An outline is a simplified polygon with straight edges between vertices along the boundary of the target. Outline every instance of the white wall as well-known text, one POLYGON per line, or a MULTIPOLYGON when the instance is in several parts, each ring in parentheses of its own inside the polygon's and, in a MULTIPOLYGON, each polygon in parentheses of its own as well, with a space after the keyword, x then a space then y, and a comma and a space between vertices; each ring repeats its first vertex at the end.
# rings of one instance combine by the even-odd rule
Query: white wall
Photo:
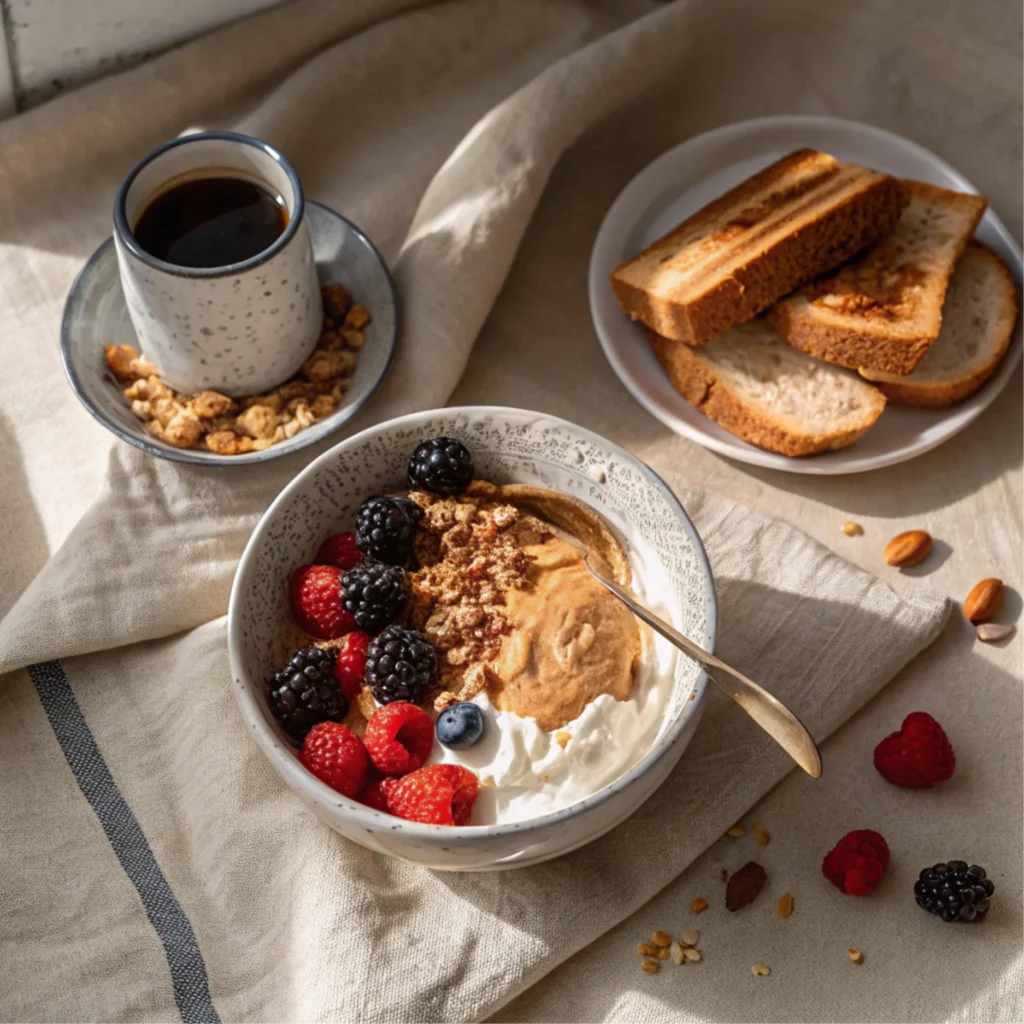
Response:
POLYGON ((211 28, 279 2, 275 0, 0 0, 0 116, 42 102, 61 90, 137 62, 211 28))

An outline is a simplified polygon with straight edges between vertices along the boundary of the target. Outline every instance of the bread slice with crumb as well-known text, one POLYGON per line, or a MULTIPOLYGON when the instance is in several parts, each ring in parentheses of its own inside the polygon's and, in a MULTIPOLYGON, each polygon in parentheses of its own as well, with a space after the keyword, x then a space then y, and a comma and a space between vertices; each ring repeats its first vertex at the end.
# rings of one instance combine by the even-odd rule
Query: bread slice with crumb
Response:
POLYGON ((860 374, 876 384, 891 401, 897 404, 929 408, 944 408, 961 401, 977 391, 993 374, 1009 346, 1018 315, 1018 301, 1015 281, 1007 268, 992 250, 980 243, 971 242, 957 263, 950 281, 943 308, 941 328, 937 339, 911 373, 903 376, 862 368, 860 374))
POLYGON ((951 273, 987 206, 984 197, 956 192, 920 182, 905 181, 909 199, 894 229, 863 254, 830 276, 813 283, 776 305, 768 316, 774 328, 790 344, 817 358, 855 369, 865 368, 897 374, 909 374, 938 337, 942 319, 942 307, 951 273))
POLYGON ((751 444, 792 457, 805 456, 853 444, 880 416, 887 402, 881 392, 851 372, 813 358, 788 345, 761 319, 736 327, 701 347, 691 347, 649 332, 650 343, 677 391, 690 403, 727 430, 751 444))
POLYGON ((852 164, 841 163, 826 153, 804 148, 784 157, 715 200, 611 273, 611 285, 624 312, 663 336, 694 345, 705 343, 737 323, 744 322, 805 282, 832 269, 864 248, 894 226, 906 197, 895 178, 852 164))

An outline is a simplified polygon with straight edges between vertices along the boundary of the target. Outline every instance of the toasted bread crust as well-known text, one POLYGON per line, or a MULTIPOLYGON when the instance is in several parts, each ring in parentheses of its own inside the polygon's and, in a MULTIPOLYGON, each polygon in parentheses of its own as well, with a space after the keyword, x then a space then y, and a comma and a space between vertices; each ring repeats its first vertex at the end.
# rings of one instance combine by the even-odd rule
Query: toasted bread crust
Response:
POLYGON ((717 377, 700 357, 698 350, 648 331, 648 338, 657 357, 665 369, 673 386, 687 401, 731 433, 749 443, 791 457, 803 457, 846 447, 854 443, 875 421, 884 409, 885 399, 880 393, 875 417, 859 429, 823 434, 795 434, 734 394, 725 382, 717 377))
MULTIPOLYGON (((864 186, 846 196, 811 222, 797 228, 764 250, 756 253, 712 287, 692 300, 682 302, 652 293, 623 276, 622 271, 644 253, 625 262, 611 274, 611 285, 624 312, 663 336, 692 345, 704 344, 730 327, 746 321, 815 276, 826 273, 860 251, 893 226, 907 199, 897 179, 865 171, 864 186)), ((787 173, 815 152, 802 149, 765 169, 694 214, 665 237, 681 234, 697 223, 708 224, 726 218, 730 209, 775 181, 784 181, 787 173)))
POLYGON ((979 390, 992 376, 1002 361, 1011 342, 1019 311, 1019 305, 1015 281, 1011 273, 999 257, 990 247, 974 240, 967 248, 984 250, 990 257, 996 270, 1005 307, 999 327, 1001 339, 986 363, 961 376, 945 380, 928 380, 916 381, 910 376, 897 381, 890 376, 876 377, 871 370, 861 370, 862 375, 879 389, 895 404, 919 408, 939 409, 948 407, 966 399, 979 390))
POLYGON ((812 321, 807 317, 799 315, 799 307, 789 301, 772 308, 767 315, 768 322, 779 335, 790 344, 812 356, 834 364, 854 369, 868 366, 885 372, 903 375, 910 373, 934 341, 935 337, 927 336, 911 340, 881 338, 876 334, 857 333, 812 321))

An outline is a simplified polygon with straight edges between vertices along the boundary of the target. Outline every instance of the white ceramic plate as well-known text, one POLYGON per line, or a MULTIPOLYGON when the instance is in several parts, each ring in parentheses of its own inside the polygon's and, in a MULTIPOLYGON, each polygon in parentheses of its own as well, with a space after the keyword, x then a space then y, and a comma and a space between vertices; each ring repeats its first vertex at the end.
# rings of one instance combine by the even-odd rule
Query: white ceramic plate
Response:
MULTIPOLYGON (((1020 357, 1022 345, 1020 320, 1008 353, 994 377, 977 394, 949 410, 927 411, 889 406, 875 426, 850 448, 796 460, 742 442, 694 408, 674 390, 646 341, 643 328, 623 314, 609 284, 610 271, 710 201, 785 154, 802 147, 810 147, 905 178, 918 179, 958 191, 976 193, 977 189, 954 169, 922 146, 870 125, 826 117, 780 116, 741 122, 699 135, 664 153, 638 174, 614 201, 598 233, 592 253, 589 278, 590 304, 595 327, 606 356, 618 376, 638 401, 675 432, 721 454, 746 463, 791 472, 820 475, 862 472, 905 461, 946 441, 976 419, 1005 386, 1020 357)), ((975 236, 993 248, 1005 262, 1022 290, 1022 252, 991 208, 980 223, 975 236)))

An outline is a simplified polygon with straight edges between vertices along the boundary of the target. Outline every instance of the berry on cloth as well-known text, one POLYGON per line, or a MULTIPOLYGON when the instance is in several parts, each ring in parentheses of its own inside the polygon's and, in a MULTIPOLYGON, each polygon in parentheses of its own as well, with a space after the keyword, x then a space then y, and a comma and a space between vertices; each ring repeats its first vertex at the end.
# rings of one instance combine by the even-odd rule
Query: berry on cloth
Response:
POLYGON ((985 869, 977 865, 968 865, 966 861, 952 860, 922 869, 914 887, 915 898, 918 905, 948 922, 981 920, 988 912, 995 887, 993 882, 987 878, 985 869))
POLYGON ((463 492, 474 476, 474 468, 470 452, 461 442, 449 437, 439 437, 420 443, 411 456, 408 471, 409 487, 443 495, 453 495, 463 492))
POLYGON ((437 764, 423 767, 397 780, 385 780, 382 786, 390 813, 406 820, 437 825, 468 825, 472 807, 478 795, 479 784, 476 774, 461 766, 450 764, 437 764))
POLYGON ((320 565, 305 565, 294 570, 289 579, 289 596, 292 613, 301 628, 318 639, 334 639, 356 628, 354 617, 342 607, 341 570, 334 566, 320 565))
POLYGON ((313 726, 324 721, 340 722, 347 714, 349 703, 332 674, 335 664, 335 652, 314 647, 297 650, 287 664, 268 680, 268 704, 273 715, 277 718, 285 732, 300 743, 313 726))
POLYGON ((341 691, 350 702, 355 700, 361 692, 365 678, 365 671, 367 651, 371 638, 367 633, 356 630, 345 636, 338 650, 333 672, 341 691))
POLYGON ((363 790, 366 782, 368 767, 367 755, 362 743, 348 727, 335 722, 323 722, 313 727, 306 735, 301 754, 301 761, 310 772, 327 785, 346 796, 356 799, 363 790))
POLYGON ((354 532, 346 532, 329 536, 322 544, 315 555, 315 564, 335 566, 344 572, 352 568, 361 560, 363 556, 356 546, 356 536, 354 532))
POLYGON ((391 565, 403 565, 411 554, 416 525, 423 513, 419 505, 407 498, 395 497, 375 497, 364 502, 356 514, 356 538, 358 549, 366 555, 391 565))
POLYGON ((869 830, 855 830, 843 836, 838 843, 825 857, 822 864, 822 871, 826 878, 841 891, 853 896, 864 896, 870 894, 878 885, 890 862, 890 852, 885 840, 879 833, 869 830))
POLYGON ((889 782, 899 786, 916 788, 933 787, 949 779, 954 773, 956 763, 953 749, 942 727, 928 713, 917 711, 906 716, 899 731, 891 734, 879 743, 874 752, 874 764, 879 773, 889 782))
POLYGON ((389 565, 366 557, 361 563, 344 574, 341 585, 343 592, 342 605, 352 616, 358 628, 368 633, 375 634, 396 620, 403 612, 409 599, 409 591, 404 569, 400 566, 389 565))
POLYGON ((364 745, 375 768, 382 774, 388 776, 402 776, 414 771, 423 765, 432 750, 434 728, 430 717, 422 708, 404 701, 397 701, 378 708, 371 715, 364 734, 364 745))
POLYGON ((443 745, 451 749, 464 749, 472 746, 479 741, 483 733, 485 723, 483 714, 479 706, 471 702, 461 702, 444 709, 438 717, 436 724, 437 740, 443 745))
POLYGON ((368 648, 366 668, 366 679, 377 702, 383 704, 399 701, 419 702, 437 678, 438 662, 436 651, 422 633, 393 625, 388 627, 372 640, 368 648))

